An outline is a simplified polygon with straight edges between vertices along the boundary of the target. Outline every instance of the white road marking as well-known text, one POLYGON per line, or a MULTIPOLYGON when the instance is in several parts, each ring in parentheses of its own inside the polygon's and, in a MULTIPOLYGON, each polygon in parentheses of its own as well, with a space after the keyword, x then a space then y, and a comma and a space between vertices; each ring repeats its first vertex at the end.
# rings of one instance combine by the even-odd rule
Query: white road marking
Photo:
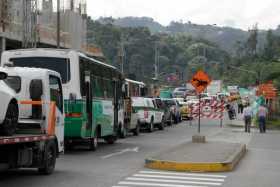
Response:
POLYGON ((134 147, 136 148, 129 148, 121 150, 121 151, 106 155, 101 157, 103 159, 112 158, 110 157, 116 156, 129 152, 137 152, 135 153, 139 152, 139 147, 134 147))
POLYGON ((175 179, 190 180, 194 180, 209 181, 220 182, 224 182, 224 179, 207 178, 195 177, 186 177, 176 176, 160 175, 153 175, 139 174, 135 174, 132 176, 136 177, 140 177, 155 178, 162 178, 167 179, 167 178, 171 179, 175 179))
POLYGON ((221 178, 225 178, 228 176, 222 175, 218 175, 202 174, 188 173, 172 172, 163 172, 147 171, 141 171, 138 173, 149 174, 156 174, 169 175, 184 176, 190 176, 205 177, 221 178))
POLYGON ((120 181, 117 185, 111 187, 168 187, 220 187, 224 184, 223 183, 227 177, 226 175, 204 174, 196 173, 177 172, 173 172, 153 170, 142 170, 132 175, 127 177, 120 181))
POLYGON ((126 185, 130 185, 143 186, 147 186, 152 187, 150 186, 165 187, 208 187, 206 186, 201 186, 185 185, 177 185, 171 184, 155 183, 148 183, 132 182, 119 182, 119 184, 124 185, 122 184, 126 185))
POLYGON ((220 186, 223 184, 221 183, 205 182, 190 181, 178 180, 171 180, 159 179, 141 178, 133 177, 130 177, 126 178, 126 180, 133 181, 139 181, 154 182, 171 183, 188 184, 192 184, 207 185, 220 186))

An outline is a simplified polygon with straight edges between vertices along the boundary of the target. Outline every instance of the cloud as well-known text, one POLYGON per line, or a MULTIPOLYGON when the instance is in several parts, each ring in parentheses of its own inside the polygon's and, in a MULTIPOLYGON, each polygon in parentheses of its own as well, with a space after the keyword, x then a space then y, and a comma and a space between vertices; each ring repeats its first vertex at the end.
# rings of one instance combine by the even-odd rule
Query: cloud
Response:
POLYGON ((200 24, 216 24, 222 26, 232 26, 247 29, 252 25, 258 21, 260 28, 266 29, 269 28, 275 28, 280 22, 279 16, 280 8, 280 1, 274 0, 196 0, 174 0, 170 1, 162 0, 88 0, 88 14, 94 18, 97 18, 103 16, 121 17, 130 16, 137 16, 139 17, 144 16, 151 17, 160 22, 161 24, 168 25, 170 21, 175 20, 175 21, 182 20, 186 22, 189 21, 200 24))

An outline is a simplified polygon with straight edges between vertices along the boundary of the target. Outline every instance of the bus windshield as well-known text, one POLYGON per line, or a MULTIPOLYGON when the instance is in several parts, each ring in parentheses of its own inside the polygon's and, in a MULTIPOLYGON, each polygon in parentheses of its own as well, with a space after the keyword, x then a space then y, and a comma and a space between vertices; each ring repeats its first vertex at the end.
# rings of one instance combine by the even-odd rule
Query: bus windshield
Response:
POLYGON ((66 83, 70 81, 70 64, 69 59, 64 58, 50 57, 20 57, 18 58, 11 58, 10 61, 14 63, 14 66, 19 67, 27 67, 42 68, 52 70, 57 72, 60 73, 62 79, 62 83, 66 83))

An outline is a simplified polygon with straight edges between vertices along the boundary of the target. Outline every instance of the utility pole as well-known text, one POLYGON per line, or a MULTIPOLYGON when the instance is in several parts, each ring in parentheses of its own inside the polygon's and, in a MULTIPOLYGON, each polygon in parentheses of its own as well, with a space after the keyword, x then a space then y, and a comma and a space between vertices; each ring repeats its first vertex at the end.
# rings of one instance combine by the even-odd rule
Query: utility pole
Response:
POLYGON ((60 0, 57 0, 57 48, 60 48, 60 0))
POLYGON ((126 56, 124 44, 124 38, 122 34, 121 36, 121 40, 119 45, 121 46, 119 46, 118 55, 119 59, 120 67, 122 74, 124 74, 124 70, 125 56, 126 56))
POLYGON ((155 43, 155 58, 154 69, 155 73, 154 71, 155 76, 155 80, 158 80, 159 70, 159 66, 158 68, 159 63, 158 65, 159 58, 158 60, 159 54, 157 43, 155 43))

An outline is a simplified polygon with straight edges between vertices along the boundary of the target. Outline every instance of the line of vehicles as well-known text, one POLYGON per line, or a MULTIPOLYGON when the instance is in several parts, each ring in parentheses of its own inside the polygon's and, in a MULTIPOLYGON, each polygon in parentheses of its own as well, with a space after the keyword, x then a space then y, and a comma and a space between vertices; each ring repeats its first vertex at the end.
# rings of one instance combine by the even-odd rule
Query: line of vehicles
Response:
POLYGON ((110 144, 114 143, 118 137, 125 138, 131 131, 135 136, 139 135, 141 129, 146 129, 151 133, 156 128, 163 130, 165 126, 180 122, 186 116, 182 115, 179 101, 174 99, 148 98, 146 84, 127 79, 114 67, 87 56, 77 51, 60 49, 26 49, 6 51, 2 53, 0 73, 0 97, 1 101, 0 112, 0 170, 25 167, 32 168, 38 168, 39 173, 51 174, 54 170, 57 157, 67 149, 72 149, 77 145, 86 145, 91 150, 96 150, 100 139, 110 144))

